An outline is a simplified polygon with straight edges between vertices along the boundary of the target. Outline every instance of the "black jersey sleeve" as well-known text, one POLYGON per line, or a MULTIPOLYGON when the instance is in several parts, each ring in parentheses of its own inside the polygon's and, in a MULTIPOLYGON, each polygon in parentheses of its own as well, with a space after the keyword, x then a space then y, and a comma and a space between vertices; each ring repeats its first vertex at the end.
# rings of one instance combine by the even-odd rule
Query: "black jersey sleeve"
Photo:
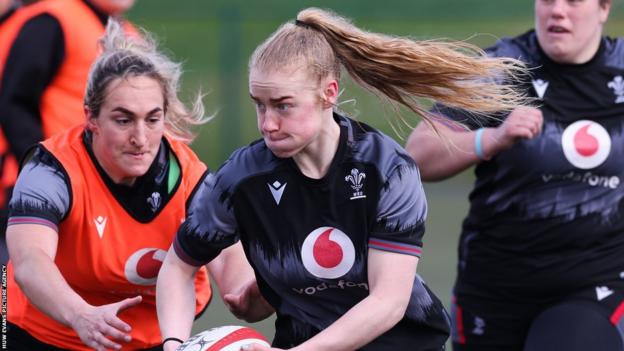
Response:
POLYGON ((21 224, 41 224, 57 230, 59 224, 69 211, 70 201, 69 183, 66 174, 56 159, 41 147, 37 147, 32 156, 22 169, 17 180, 9 205, 9 216, 8 225, 21 224))
POLYGON ((235 243, 239 240, 236 222, 227 189, 221 189, 217 174, 208 174, 200 185, 191 201, 187 218, 178 231, 174 245, 174 249, 179 257, 187 263, 198 266, 209 262, 214 258, 225 248, 235 243))
POLYGON ((425 221, 427 210, 426 200, 418 170, 414 163, 406 161, 395 167, 382 186, 378 205, 375 224, 369 238, 369 247, 381 250, 413 255, 419 257, 422 250, 422 239, 425 229, 425 221))

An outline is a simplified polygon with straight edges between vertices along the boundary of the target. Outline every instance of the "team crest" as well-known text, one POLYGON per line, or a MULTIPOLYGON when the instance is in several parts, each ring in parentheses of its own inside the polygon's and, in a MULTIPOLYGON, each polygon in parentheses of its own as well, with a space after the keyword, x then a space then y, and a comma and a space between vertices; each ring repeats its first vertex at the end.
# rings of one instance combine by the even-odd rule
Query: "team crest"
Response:
POLYGON ((150 197, 146 198, 148 199, 146 200, 152 211, 152 212, 156 212, 160 206, 161 204, 161 197, 160 193, 156 192, 153 192, 150 197))
POLYGON ((354 192, 350 198, 351 200, 356 199, 365 198, 366 196, 362 191, 364 184, 364 180, 366 177, 366 173, 362 172, 355 168, 353 168, 350 174, 345 177, 345 181, 349 183, 354 192))
POLYGON ((607 84, 608 87, 614 90, 614 95, 615 93, 616 97, 615 103, 623 103, 624 101, 624 80, 622 76, 615 76, 614 79, 607 84))

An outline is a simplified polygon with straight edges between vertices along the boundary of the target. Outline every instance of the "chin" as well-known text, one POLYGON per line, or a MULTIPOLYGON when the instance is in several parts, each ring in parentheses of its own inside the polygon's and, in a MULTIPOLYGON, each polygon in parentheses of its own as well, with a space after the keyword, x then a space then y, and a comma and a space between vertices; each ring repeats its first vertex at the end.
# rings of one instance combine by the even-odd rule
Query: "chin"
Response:
POLYGON ((285 147, 287 146, 282 143, 274 143, 266 140, 266 138, 265 137, 265 142, 266 146, 270 149, 275 156, 279 158, 287 158, 291 157, 295 154, 297 153, 298 149, 294 149, 290 147, 285 147))
POLYGON ((126 170, 126 176, 131 178, 135 178, 140 177, 146 174, 149 168, 149 166, 145 167, 133 167, 126 170))
POLYGON ((296 153, 297 152, 283 150, 275 149, 271 149, 270 147, 270 149, 276 157, 281 158, 289 158, 295 155, 296 153))
POLYGON ((568 55, 567 51, 562 47, 560 46, 551 46, 544 50, 548 57, 557 62, 563 63, 565 63, 561 61, 565 61, 568 55))

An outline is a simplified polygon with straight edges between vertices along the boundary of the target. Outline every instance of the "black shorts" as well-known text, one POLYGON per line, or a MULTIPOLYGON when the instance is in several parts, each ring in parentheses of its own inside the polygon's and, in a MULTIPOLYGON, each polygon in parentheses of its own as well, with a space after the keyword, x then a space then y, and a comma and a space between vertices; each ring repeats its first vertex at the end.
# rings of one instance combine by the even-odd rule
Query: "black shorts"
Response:
POLYGON ((549 304, 508 303, 471 297, 455 296, 452 302, 452 332, 453 350, 458 351, 469 351, 473 350, 486 351, 504 350, 509 351, 573 350, 599 350, 603 351, 624 350, 624 284, 618 283, 589 287, 568 295, 564 298, 549 304))

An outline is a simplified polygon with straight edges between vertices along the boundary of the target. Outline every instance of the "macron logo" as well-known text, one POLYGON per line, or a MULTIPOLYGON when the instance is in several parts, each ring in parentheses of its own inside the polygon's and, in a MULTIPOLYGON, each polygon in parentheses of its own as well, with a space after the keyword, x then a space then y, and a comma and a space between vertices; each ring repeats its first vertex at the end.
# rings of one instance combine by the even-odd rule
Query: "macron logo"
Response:
POLYGON ((532 80, 532 84, 539 98, 542 99, 548 87, 549 84, 550 83, 541 79, 536 79, 538 80, 532 80))
POLYGON ((615 292, 606 286, 599 286, 595 288, 595 289, 597 297, 597 300, 600 301, 606 298, 615 292))
POLYGON ((98 216, 98 217, 94 219, 94 223, 95 223, 98 234, 100 238, 100 240, 103 236, 103 233, 106 225, 107 219, 107 217, 98 216))
POLYGON ((273 184, 268 183, 269 188, 274 199, 277 205, 279 205, 281 198, 287 184, 287 183, 282 184, 278 181, 276 181, 272 183, 273 184))

